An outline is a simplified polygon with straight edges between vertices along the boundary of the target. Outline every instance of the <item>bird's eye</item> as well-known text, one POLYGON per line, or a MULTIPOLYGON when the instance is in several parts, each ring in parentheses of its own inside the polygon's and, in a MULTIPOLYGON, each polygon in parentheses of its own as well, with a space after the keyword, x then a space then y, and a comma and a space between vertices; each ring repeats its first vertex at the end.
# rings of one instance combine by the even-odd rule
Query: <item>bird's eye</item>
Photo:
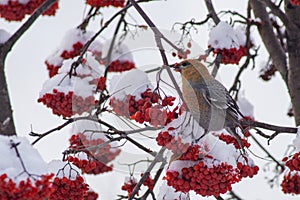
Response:
POLYGON ((187 62, 183 62, 182 61, 181 66, 185 67, 189 65, 189 63, 187 62))

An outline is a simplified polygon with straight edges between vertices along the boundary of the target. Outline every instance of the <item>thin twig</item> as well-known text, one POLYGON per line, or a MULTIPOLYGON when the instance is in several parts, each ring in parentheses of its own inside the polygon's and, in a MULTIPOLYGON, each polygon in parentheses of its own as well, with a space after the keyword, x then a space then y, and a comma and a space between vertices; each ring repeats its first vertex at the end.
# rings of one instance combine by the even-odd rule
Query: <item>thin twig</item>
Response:
POLYGON ((37 8, 34 12, 22 26, 12 35, 4 45, 7 45, 7 53, 10 51, 13 46, 18 40, 28 29, 36 20, 42 13, 48 9, 51 5, 57 1, 58 0, 46 0, 42 5, 37 8))
POLYGON ((164 147, 163 146, 157 154, 153 161, 149 166, 145 172, 144 173, 142 177, 134 188, 134 189, 131 194, 129 198, 129 200, 133 200, 135 196, 139 190, 143 182, 146 180, 147 176, 149 176, 150 173, 154 167, 158 162, 162 162, 164 161, 163 157, 164 151, 167 149, 164 147))
POLYGON ((272 156, 266 148, 252 135, 254 134, 251 134, 252 139, 253 139, 258 146, 266 153, 268 157, 274 161, 277 165, 278 166, 280 167, 283 172, 284 169, 284 165, 280 163, 280 162, 276 160, 274 156, 272 156))

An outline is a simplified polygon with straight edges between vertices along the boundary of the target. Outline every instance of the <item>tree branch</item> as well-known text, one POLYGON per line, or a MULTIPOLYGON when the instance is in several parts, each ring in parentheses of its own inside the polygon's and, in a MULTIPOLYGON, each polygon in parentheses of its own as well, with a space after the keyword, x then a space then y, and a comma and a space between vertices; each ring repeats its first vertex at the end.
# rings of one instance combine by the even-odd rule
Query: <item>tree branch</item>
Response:
POLYGON ((7 44, 7 53, 10 51, 13 46, 17 41, 30 27, 42 13, 48 9, 51 5, 57 1, 58 0, 46 0, 42 5, 38 7, 25 23, 14 33, 4 45, 6 46, 7 44))
POLYGON ((149 166, 145 172, 144 173, 142 177, 134 188, 134 190, 132 192, 130 198, 129 196, 129 200, 133 200, 135 196, 139 190, 144 181, 146 180, 147 176, 149 176, 150 173, 154 167, 158 162, 162 162, 164 161, 163 156, 163 154, 166 149, 167 148, 162 147, 158 153, 157 154, 153 161, 149 166))
POLYGON ((209 14, 213 20, 216 25, 220 22, 220 20, 217 14, 211 1, 212 0, 205 0, 205 3, 207 8, 209 12, 209 14))
POLYGON ((288 76, 286 57, 285 53, 281 45, 273 31, 273 28, 269 18, 269 15, 266 10, 266 5, 265 3, 260 1, 261 0, 250 0, 250 3, 254 13, 255 17, 260 18, 262 24, 258 27, 259 32, 265 46, 269 53, 276 68, 277 68, 286 83, 288 79, 287 74, 288 76))
POLYGON ((269 0, 260 0, 258 1, 263 2, 267 5, 266 6, 270 8, 272 13, 278 17, 283 23, 286 27, 295 28, 295 25, 292 23, 290 21, 287 17, 285 13, 276 5, 271 1, 269 0))

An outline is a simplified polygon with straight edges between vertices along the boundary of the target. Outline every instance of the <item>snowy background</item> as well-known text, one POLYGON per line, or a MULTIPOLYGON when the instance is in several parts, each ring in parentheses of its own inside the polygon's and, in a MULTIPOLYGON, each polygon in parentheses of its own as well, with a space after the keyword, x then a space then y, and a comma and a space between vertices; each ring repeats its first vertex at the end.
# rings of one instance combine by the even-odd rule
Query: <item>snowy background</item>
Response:
MULTIPOLYGON (((21 136, 27 136, 31 129, 36 132, 44 132, 64 122, 59 117, 52 115, 51 110, 36 102, 42 85, 48 76, 44 61, 60 43, 66 31, 79 25, 87 8, 83 1, 61 1, 59 9, 55 17, 40 17, 17 43, 7 58, 6 67, 6 72, 17 132, 21 136)), ((285 116, 290 103, 286 87, 278 74, 268 83, 256 78, 259 76, 260 64, 265 61, 265 52, 260 51, 261 56, 257 63, 257 68, 253 70, 248 69, 241 78, 245 95, 255 106, 254 115, 257 120, 280 125, 294 125, 293 120, 285 116)), ((205 19, 207 12, 203 1, 183 0, 169 0, 171 1, 154 2, 141 5, 148 15, 160 29, 170 30, 175 22, 184 22, 196 17, 197 21, 205 19)), ((270 198, 278 200, 299 198, 283 194, 277 186, 272 190, 266 182, 262 169, 253 179, 246 179, 237 184, 232 189, 244 199, 263 199, 270 198)), ((117 172, 108 173, 101 175, 88 177, 88 182, 93 189, 98 192, 101 199, 106 200, 114 199, 116 194, 125 194, 120 189, 126 175, 121 169, 117 172)), ((54 133, 38 142, 35 146, 47 162, 61 157, 61 152, 67 148, 70 128, 66 128, 61 131, 54 133)), ((268 148, 278 158, 283 157, 287 144, 291 144, 294 137, 286 135, 279 135, 268 148)), ((246 1, 225 1, 215 0, 216 11, 229 9, 234 10, 246 9, 246 1)), ((239 66, 223 66, 220 71, 218 76, 227 87, 231 86, 235 73, 239 66)), ((207 46, 209 25, 205 25, 199 28, 198 34, 194 34, 193 38, 204 50, 207 46)), ((266 162, 258 157, 265 157, 264 153, 252 144, 252 150, 257 157, 253 156, 256 163, 261 168, 266 162)), ((10 32, 14 32, 22 23, 8 23, 0 18, 0 27, 10 32)), ((141 24, 146 24, 132 8, 129 13, 141 24)), ((111 8, 104 8, 106 20, 116 10, 111 8)), ((114 26, 106 31, 101 37, 109 38, 114 26)), ((95 22, 90 27, 96 31, 99 27, 99 22, 95 22)), ((144 57, 133 57, 137 63, 142 63, 144 57)), ((262 44, 256 36, 255 43, 262 44)), ((196 199, 207 199, 199 196, 196 199)), ((267 144, 265 140, 261 140, 263 144, 267 144)), ((157 59, 158 65, 162 62, 157 59)), ((151 60, 153 64, 156 60, 151 60)))

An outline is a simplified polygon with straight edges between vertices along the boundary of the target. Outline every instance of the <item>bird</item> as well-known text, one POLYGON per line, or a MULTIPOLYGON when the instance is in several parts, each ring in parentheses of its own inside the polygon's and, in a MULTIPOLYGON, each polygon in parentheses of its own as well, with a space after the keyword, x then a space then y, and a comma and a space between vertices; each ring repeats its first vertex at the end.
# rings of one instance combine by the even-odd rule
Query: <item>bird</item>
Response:
POLYGON ((244 117, 239 108, 235 100, 231 96, 226 88, 217 80, 211 75, 205 65, 203 65, 198 59, 187 59, 172 66, 175 70, 180 72, 182 77, 182 94, 184 103, 196 122, 205 130, 205 134, 211 131, 218 131, 225 129, 236 138, 242 149, 240 138, 236 132, 236 128, 239 127, 242 129, 239 119, 244 117))

